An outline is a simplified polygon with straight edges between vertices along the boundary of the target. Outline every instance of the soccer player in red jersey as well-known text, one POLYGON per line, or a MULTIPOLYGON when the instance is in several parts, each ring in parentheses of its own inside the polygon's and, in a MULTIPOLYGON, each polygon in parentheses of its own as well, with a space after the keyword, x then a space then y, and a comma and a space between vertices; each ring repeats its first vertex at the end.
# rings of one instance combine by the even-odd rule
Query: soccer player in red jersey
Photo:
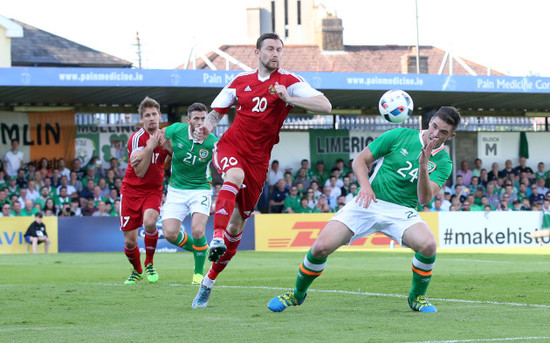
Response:
POLYGON ((267 175, 272 148, 279 140, 279 132, 289 111, 295 106, 315 112, 330 113, 332 107, 328 99, 320 92, 312 88, 302 77, 279 68, 283 50, 283 42, 276 33, 266 33, 258 38, 254 52, 258 60, 258 68, 253 71, 241 73, 222 90, 211 105, 212 110, 206 118, 204 125, 197 127, 194 133, 195 139, 202 140, 209 134, 234 103, 238 102, 236 116, 230 128, 225 132, 215 148, 213 161, 215 166, 224 177, 224 182, 216 200, 214 220, 214 236, 211 242, 208 257, 213 263, 208 273, 201 283, 199 291, 192 304, 192 308, 203 308, 207 306, 211 290, 218 275, 227 265, 236 252, 239 244, 246 220, 252 213, 261 193, 267 175))
POLYGON ((153 99, 146 97, 139 106, 140 117, 143 123, 143 127, 132 134, 128 142, 128 154, 130 161, 121 186, 120 207, 120 225, 125 237, 124 252, 133 267, 131 274, 124 284, 133 284, 142 279, 143 273, 139 248, 137 243, 138 235, 138 228, 143 225, 145 229, 145 246, 146 256, 144 264, 148 282, 158 282, 158 275, 153 264, 153 260, 158 238, 158 231, 156 225, 160 212, 164 174, 164 164, 168 151, 164 147, 167 143, 165 137, 160 131, 160 104, 153 99))

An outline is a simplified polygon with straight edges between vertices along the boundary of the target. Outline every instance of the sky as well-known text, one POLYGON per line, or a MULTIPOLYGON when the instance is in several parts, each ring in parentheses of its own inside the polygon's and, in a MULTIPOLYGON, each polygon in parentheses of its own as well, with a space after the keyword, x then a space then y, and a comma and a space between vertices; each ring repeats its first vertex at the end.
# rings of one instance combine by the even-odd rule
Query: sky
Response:
MULTIPOLYGON (((550 0, 314 0, 317 4, 322 3, 344 21, 344 45, 415 45, 417 41, 416 5, 418 10, 418 41, 420 45, 431 45, 461 57, 512 76, 537 76, 550 77, 550 28, 547 17, 550 10, 550 0)), ((134 0, 100 0, 81 2, 70 0, 29 0, 25 1, 5 0, 0 8, 0 15, 15 19, 89 47, 132 62, 138 66, 136 37, 139 31, 142 53, 142 67, 150 69, 172 69, 186 62, 193 46, 202 54, 224 44, 246 44, 246 8, 259 7, 260 0, 158 0, 154 1, 134 0)))

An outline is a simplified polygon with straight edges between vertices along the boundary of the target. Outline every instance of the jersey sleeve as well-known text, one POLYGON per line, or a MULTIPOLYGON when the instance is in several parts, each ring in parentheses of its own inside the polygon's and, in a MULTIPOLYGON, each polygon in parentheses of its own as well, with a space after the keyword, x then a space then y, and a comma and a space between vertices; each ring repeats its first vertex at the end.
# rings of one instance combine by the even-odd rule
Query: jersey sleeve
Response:
POLYGON ((176 131, 180 125, 182 123, 174 123, 166 128, 165 133, 167 139, 173 139, 176 131))
POLYGON ((288 92, 290 96, 303 98, 307 98, 320 95, 324 95, 323 94, 312 87, 303 79, 299 78, 300 81, 293 84, 288 87, 287 88, 287 92, 288 92))
POLYGON ((369 148, 375 159, 378 159, 383 156, 390 152, 393 146, 395 141, 395 137, 398 136, 401 129, 394 129, 384 133, 381 135, 368 145, 369 148))
POLYGON ((236 88, 232 87, 233 82, 222 89, 222 90, 214 100, 211 105, 212 109, 221 114, 226 114, 228 110, 236 100, 236 88))

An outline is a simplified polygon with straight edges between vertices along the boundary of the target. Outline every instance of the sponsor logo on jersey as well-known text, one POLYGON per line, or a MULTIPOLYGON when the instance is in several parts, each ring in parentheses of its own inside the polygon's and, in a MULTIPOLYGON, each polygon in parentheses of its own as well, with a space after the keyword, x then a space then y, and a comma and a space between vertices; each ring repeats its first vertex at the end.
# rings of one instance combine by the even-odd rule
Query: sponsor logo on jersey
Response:
POLYGON ((400 153, 404 156, 407 156, 408 154, 408 152, 405 148, 401 148, 401 149, 400 153))
POLYGON ((248 84, 247 86, 244 90, 245 92, 249 92, 253 90, 251 88, 248 84))
POLYGON ((428 161, 428 173, 429 173, 433 172, 436 168, 436 164, 431 161, 428 161))
POLYGON ((199 153, 200 158, 205 159, 208 157, 209 153, 209 151, 205 149, 201 149, 200 148, 199 153))
POLYGON ((178 143, 178 148, 182 149, 183 148, 183 144, 182 143, 178 143))
POLYGON ((277 95, 277 93, 274 87, 274 85, 270 85, 268 89, 269 93, 272 95, 277 95))

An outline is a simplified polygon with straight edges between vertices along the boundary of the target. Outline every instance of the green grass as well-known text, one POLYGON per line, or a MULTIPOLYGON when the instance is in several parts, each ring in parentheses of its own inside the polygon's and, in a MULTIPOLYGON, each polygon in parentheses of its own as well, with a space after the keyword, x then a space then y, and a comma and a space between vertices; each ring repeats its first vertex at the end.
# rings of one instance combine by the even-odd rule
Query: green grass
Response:
POLYGON ((155 264, 160 276, 158 284, 149 284, 145 281, 133 286, 124 286, 123 282, 129 275, 130 267, 122 253, 98 253, 31 255, 0 255, 0 342, 337 342, 416 342, 453 340, 476 341, 518 338, 522 341, 550 342, 550 331, 547 326, 550 310, 550 260, 548 255, 464 254, 445 253, 439 254, 428 296, 439 312, 432 315, 410 311, 406 303, 411 277, 410 268, 412 253, 396 252, 338 252, 329 257, 326 271, 314 282, 304 305, 274 314, 265 307, 269 299, 293 287, 297 269, 304 253, 277 253, 239 252, 230 265, 219 277, 207 308, 192 310, 190 306, 198 287, 191 286, 192 254, 156 254, 155 264))

